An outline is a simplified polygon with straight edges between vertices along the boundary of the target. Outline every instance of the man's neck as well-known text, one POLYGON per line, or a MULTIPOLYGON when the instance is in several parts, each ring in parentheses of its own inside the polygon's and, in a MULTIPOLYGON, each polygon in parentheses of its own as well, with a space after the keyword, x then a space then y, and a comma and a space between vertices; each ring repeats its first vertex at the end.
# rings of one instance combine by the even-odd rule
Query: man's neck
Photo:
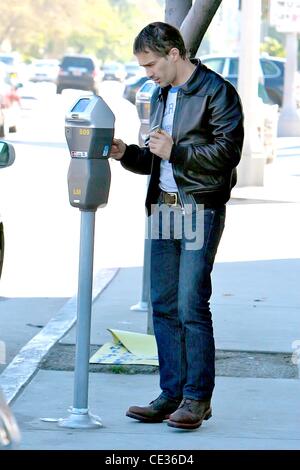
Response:
POLYGON ((174 87, 177 86, 182 85, 187 82, 193 73, 196 67, 189 59, 182 59, 178 64, 177 75, 173 83, 170 84, 174 87))

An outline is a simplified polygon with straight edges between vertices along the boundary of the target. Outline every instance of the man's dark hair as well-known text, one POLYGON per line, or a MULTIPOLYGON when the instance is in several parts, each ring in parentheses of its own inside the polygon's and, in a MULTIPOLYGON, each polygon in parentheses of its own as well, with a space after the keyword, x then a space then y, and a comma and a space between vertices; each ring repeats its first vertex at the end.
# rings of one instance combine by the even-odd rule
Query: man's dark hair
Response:
POLYGON ((134 41, 133 48, 133 53, 135 54, 149 50, 164 58, 169 53, 172 48, 177 48, 181 57, 185 60, 187 52, 183 39, 178 29, 166 23, 160 22, 153 22, 143 28, 134 41))

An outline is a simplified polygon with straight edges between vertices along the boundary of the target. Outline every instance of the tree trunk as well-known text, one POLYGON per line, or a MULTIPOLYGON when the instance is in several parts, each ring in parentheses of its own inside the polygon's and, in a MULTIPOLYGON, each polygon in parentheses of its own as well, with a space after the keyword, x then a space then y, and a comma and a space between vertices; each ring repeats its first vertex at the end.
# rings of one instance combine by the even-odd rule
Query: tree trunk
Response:
MULTIPOLYGON (((209 26, 222 0, 195 0, 194 4, 190 9, 180 28, 183 37, 190 57, 194 57, 200 45, 201 41, 209 26)), ((180 0, 176 3, 181 4, 180 0)))
POLYGON ((192 6, 192 0, 165 0, 165 22, 172 25, 179 29, 182 23, 189 11, 192 6))

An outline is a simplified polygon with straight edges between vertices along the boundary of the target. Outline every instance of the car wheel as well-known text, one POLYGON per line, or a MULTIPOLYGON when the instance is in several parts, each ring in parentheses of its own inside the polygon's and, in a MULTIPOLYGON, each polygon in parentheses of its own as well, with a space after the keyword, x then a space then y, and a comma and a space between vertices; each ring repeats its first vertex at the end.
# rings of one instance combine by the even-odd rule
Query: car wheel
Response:
POLYGON ((13 127, 12 125, 9 129, 9 132, 14 133, 18 132, 17 131, 17 127, 15 124, 13 127))
POLYGON ((3 265, 4 253, 4 233, 3 224, 1 221, 0 226, 0 279, 1 277, 2 269, 3 265))

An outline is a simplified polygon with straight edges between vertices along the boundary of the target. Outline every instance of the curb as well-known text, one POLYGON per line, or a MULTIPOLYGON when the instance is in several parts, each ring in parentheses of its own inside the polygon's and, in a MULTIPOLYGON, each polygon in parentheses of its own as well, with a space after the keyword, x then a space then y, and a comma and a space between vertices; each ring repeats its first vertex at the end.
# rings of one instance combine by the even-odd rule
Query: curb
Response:
MULTIPOLYGON (((30 381, 35 374, 42 360, 53 346, 57 342, 72 328, 76 321, 77 315, 77 294, 71 298, 66 303, 47 324, 44 328, 25 345, 5 369, 0 377, 0 387, 1 387, 7 402, 9 404, 15 399, 20 392, 30 381)), ((117 275, 119 268, 112 268, 110 269, 101 269, 96 275, 93 280, 93 284, 92 301, 94 301, 117 275)))

